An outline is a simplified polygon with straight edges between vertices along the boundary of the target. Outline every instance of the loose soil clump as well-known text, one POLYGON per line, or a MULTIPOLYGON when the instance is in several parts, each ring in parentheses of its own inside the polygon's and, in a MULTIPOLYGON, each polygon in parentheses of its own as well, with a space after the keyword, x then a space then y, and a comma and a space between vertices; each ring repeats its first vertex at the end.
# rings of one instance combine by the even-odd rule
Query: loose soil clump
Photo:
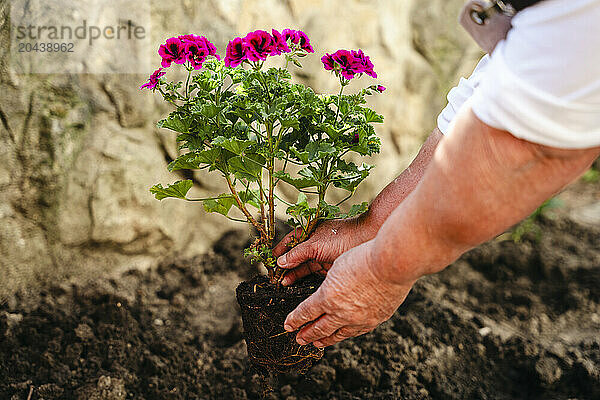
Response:
MULTIPOLYGON (((265 398, 295 400, 320 399, 600 399, 600 232, 597 228, 580 226, 566 219, 552 220, 541 218, 542 238, 527 237, 520 243, 494 241, 471 251, 442 273, 419 281, 397 313, 373 332, 326 349, 324 357, 303 375, 296 373, 281 374, 265 398)), ((260 399, 263 395, 262 378, 250 368, 235 291, 237 284, 258 272, 238 255, 249 239, 244 233, 230 233, 208 254, 194 258, 164 260, 150 271, 130 271, 114 279, 108 278, 85 284, 61 285, 48 289, 38 296, 17 296, 0 307, 0 399, 33 399, 260 399)))

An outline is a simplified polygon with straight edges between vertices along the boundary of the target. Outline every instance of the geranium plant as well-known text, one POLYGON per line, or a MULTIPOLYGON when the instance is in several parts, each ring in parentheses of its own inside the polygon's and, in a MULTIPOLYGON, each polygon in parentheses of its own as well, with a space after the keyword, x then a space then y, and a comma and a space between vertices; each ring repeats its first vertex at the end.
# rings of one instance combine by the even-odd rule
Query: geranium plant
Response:
MULTIPOLYGON (((157 125, 177 132, 180 155, 168 165, 169 171, 206 169, 221 176, 228 190, 208 198, 189 198, 188 193, 193 185, 192 180, 182 180, 166 186, 156 185, 149 190, 160 200, 171 197, 202 203, 206 211, 219 213, 230 219, 251 224, 257 232, 257 238, 245 252, 254 260, 262 263, 268 271, 268 282, 280 288, 283 271, 277 267, 272 251, 276 234, 275 208, 284 205, 291 227, 296 229, 294 245, 306 239, 322 220, 350 217, 366 211, 367 203, 355 204, 341 212, 340 205, 350 199, 356 188, 369 174, 371 166, 349 160, 349 154, 369 156, 379 151, 380 143, 372 124, 383 122, 383 117, 365 105, 367 96, 385 91, 384 86, 371 84, 352 94, 343 94, 344 89, 354 80, 364 75, 376 78, 372 62, 361 50, 340 50, 322 57, 323 67, 339 78, 340 88, 338 94, 317 94, 310 88, 292 81, 289 68, 301 68, 300 59, 315 51, 303 31, 286 29, 282 32, 258 30, 229 41, 223 61, 212 43, 203 36, 187 35, 170 38, 160 46, 161 65, 140 88, 159 92, 175 109, 157 125), (178 64, 187 72, 184 80, 168 81, 166 70, 178 64), (278 190, 279 185, 289 185, 297 191, 297 200, 291 203, 285 200, 278 190), (327 194, 332 187, 347 192, 341 201, 331 202, 327 194), (272 56, 282 56, 285 66, 265 68, 265 62, 272 56)), ((281 303, 286 307, 267 313, 280 313, 279 318, 269 323, 264 315, 243 317, 249 354, 254 362, 278 371, 307 368, 313 360, 321 357, 322 350, 297 345, 293 339, 285 338, 282 326, 286 313, 302 299, 287 301, 270 297, 267 305, 274 307, 281 303), (248 321, 262 326, 257 330, 249 325, 248 321)), ((237 299, 243 307, 256 299, 240 301, 240 285, 237 299)), ((253 284, 253 296, 261 284, 253 284)), ((257 305, 247 306, 257 311, 257 305)))
POLYGON ((280 204, 285 204, 291 227, 299 229, 298 242, 306 239, 321 220, 353 216, 366 210, 366 203, 352 205, 346 213, 342 213, 339 206, 351 197, 356 188, 369 174, 371 166, 346 160, 344 156, 351 153, 368 156, 379 151, 380 143, 372 124, 383 122, 383 117, 365 105, 367 95, 385 90, 382 85, 370 85, 354 94, 344 95, 343 90, 352 80, 365 74, 376 78, 372 61, 361 51, 340 50, 322 57, 323 67, 339 77, 340 89, 338 95, 316 94, 311 88, 292 82, 289 67, 301 68, 299 59, 314 51, 307 35, 301 31, 286 29, 281 33, 273 29, 271 34, 260 29, 229 41, 223 62, 212 43, 204 37, 192 35, 173 37, 160 46, 161 66, 142 87, 158 92, 175 107, 168 117, 158 122, 158 126, 178 132, 177 141, 183 153, 167 166, 169 171, 206 169, 220 174, 228 188, 228 192, 207 198, 189 198, 187 194, 193 184, 191 180, 178 181, 165 187, 158 183, 150 189, 158 200, 173 197, 195 202, 202 202, 206 211, 219 213, 233 220, 247 222, 254 226, 259 236, 247 251, 252 258, 263 263, 273 283, 282 278, 271 252, 275 235, 275 208, 280 204), (166 72, 175 63, 188 71, 185 81, 167 81, 166 72), (290 185, 298 191, 297 202, 289 203, 278 194, 277 185, 290 185), (348 194, 341 202, 329 203, 326 194, 333 187, 345 190, 348 194), (281 55, 285 58, 285 67, 263 68, 267 58, 281 55), (295 175, 289 172, 290 166, 297 166, 295 175))

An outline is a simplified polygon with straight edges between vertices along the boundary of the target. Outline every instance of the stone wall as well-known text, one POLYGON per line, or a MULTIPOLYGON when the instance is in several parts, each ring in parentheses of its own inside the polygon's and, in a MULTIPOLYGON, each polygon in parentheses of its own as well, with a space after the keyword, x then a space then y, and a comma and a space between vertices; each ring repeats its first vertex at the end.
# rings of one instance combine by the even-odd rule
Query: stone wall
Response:
MULTIPOLYGON (((174 135, 156 130, 153 123, 170 110, 158 96, 137 90, 146 75, 24 75, 11 69, 8 62, 10 2, 0 0, 0 218, 0 301, 8 295, 40 284, 73 278, 91 279, 102 273, 131 267, 146 268, 160 257, 176 252, 189 255, 205 251, 224 230, 234 227, 228 221, 206 213, 197 205, 175 200, 155 201, 147 189, 156 182, 169 183, 184 176, 166 172, 166 161, 176 156, 174 135)), ((405 166, 435 123, 435 117, 444 104, 444 94, 459 75, 467 74, 480 54, 456 23, 461 0, 404 1, 313 0, 177 0, 166 2, 152 0, 152 40, 157 46, 167 37, 191 32, 206 35, 223 51, 228 40, 249 30, 292 27, 307 31, 318 55, 306 59, 305 66, 295 78, 321 92, 333 92, 337 81, 320 69, 320 54, 342 48, 362 48, 371 57, 379 74, 377 81, 389 88, 384 94, 375 98, 372 105, 387 119, 379 131, 383 141, 383 153, 370 161, 378 166, 358 194, 360 199, 370 199, 405 166)), ((208 195, 218 189, 207 174, 198 173, 193 176, 197 184, 195 196, 208 195)))

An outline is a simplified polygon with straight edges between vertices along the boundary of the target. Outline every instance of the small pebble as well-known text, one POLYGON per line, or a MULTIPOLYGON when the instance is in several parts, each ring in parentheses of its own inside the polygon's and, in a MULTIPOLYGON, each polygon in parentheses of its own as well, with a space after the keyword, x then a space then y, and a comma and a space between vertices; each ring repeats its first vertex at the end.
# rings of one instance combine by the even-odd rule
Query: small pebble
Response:
POLYGON ((479 330, 479 334, 484 337, 491 333, 492 329, 489 327, 486 326, 480 329, 479 330))

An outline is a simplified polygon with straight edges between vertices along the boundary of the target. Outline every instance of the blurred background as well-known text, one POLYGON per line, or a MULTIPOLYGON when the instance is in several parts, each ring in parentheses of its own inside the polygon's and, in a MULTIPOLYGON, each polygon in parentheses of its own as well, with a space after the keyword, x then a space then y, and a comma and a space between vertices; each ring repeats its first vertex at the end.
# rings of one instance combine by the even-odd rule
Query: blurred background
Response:
MULTIPOLYGON (((24 74, 10 63, 10 1, 0 2, 0 300, 17 291, 27 290, 39 284, 72 278, 92 279, 108 272, 150 267, 160 257, 176 254, 189 256, 205 252, 225 230, 247 228, 206 213, 199 205, 176 200, 156 201, 147 189, 155 183, 170 183, 185 176, 167 172, 166 164, 177 155, 174 133, 156 129, 155 122, 171 110, 159 96, 139 89, 148 74, 89 74, 91 58, 79 74, 24 74)), ((355 86, 381 83, 388 88, 383 95, 373 96, 371 106, 385 116, 385 123, 377 128, 383 142, 382 153, 368 162, 377 166, 357 194, 357 201, 369 200, 406 166, 435 125, 435 118, 445 104, 445 95, 460 76, 469 75, 481 53, 456 22, 462 0, 401 1, 243 0, 180 0, 150 2, 151 66, 159 66, 158 46, 168 37, 190 33, 207 36, 223 55, 228 40, 256 29, 300 29, 308 33, 316 53, 303 61, 304 69, 294 71, 296 79, 320 92, 335 92, 337 83, 320 65, 321 54, 343 48, 362 48, 371 58, 380 77, 373 82, 364 77, 355 86)), ((198 196, 214 193, 219 188, 210 174, 198 173, 193 175, 198 196)), ((101 6, 89 12, 103 13, 101 6)))

